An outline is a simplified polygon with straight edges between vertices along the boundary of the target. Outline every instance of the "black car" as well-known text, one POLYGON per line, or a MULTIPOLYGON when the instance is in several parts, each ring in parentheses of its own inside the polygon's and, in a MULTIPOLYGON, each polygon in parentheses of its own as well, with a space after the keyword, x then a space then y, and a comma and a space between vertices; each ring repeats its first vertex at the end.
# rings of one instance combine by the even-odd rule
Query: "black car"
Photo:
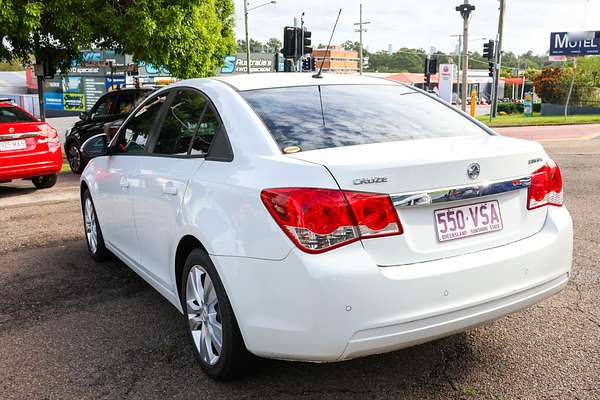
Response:
POLYGON ((146 88, 128 88, 110 92, 100 97, 90 111, 80 115, 81 120, 76 123, 67 133, 65 139, 64 148, 71 170, 77 174, 81 173, 89 161, 82 154, 80 150, 81 145, 88 139, 95 135, 104 133, 110 135, 111 131, 116 131, 138 102, 153 90, 146 88))

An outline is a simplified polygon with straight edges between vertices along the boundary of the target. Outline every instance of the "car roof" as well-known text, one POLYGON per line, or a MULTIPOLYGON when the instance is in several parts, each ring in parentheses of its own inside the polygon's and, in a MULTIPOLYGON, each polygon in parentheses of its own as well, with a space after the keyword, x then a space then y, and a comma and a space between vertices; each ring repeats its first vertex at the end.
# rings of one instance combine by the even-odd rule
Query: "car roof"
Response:
POLYGON ((153 88, 144 87, 138 88, 134 88, 130 87, 128 88, 119 88, 119 89, 108 92, 105 94, 115 94, 125 92, 148 92, 154 90, 153 88))
POLYGON ((209 78, 223 82, 238 91, 285 87, 324 85, 399 85, 399 83, 381 78, 351 74, 322 74, 322 78, 313 78, 313 73, 254 73, 252 74, 239 74, 224 76, 220 76, 209 78))

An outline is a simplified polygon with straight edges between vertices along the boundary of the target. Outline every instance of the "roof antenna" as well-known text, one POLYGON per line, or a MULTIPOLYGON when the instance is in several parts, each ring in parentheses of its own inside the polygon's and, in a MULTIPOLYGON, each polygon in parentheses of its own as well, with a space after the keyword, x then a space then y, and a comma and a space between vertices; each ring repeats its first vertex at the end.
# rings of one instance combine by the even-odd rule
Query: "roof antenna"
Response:
POLYGON ((321 63, 319 70, 316 74, 312 75, 312 78, 322 78, 322 75, 321 75, 324 63, 326 59, 327 58, 328 58, 327 54, 328 54, 331 43, 337 24, 342 11, 342 9, 340 8, 330 37, 329 42, 326 49, 325 54, 321 63))

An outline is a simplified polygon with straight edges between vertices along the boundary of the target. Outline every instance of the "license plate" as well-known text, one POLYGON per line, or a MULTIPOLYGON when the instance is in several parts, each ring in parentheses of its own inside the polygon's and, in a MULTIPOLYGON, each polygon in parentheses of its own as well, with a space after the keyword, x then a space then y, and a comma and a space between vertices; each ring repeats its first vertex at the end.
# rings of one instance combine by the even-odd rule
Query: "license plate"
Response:
POLYGON ((434 211, 435 222, 438 239, 441 242, 458 239, 503 230, 503 224, 498 201, 486 202, 438 210, 434 211))
POLYGON ((0 151, 4 151, 17 150, 24 149, 28 146, 26 146, 26 141, 24 140, 12 140, 8 141, 0 141, 0 151))

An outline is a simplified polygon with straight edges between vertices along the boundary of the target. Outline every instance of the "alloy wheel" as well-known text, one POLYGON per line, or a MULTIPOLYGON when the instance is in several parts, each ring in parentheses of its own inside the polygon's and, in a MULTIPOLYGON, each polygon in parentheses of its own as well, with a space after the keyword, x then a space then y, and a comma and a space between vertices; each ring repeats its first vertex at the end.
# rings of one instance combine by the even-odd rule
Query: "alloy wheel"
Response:
POLYGON ((199 265, 194 265, 190 270, 187 278, 186 291, 186 304, 189 327, 191 331, 194 344, 202 360, 208 365, 215 365, 219 360, 222 349, 222 343, 223 335, 217 295, 213 282, 205 269, 199 265))
POLYGON ((68 155, 68 160, 72 171, 79 171, 81 164, 81 155, 79 150, 75 144, 73 144, 69 146, 68 155))
POLYGON ((84 216, 85 230, 88 243, 91 253, 96 253, 98 245, 97 224, 94 211, 93 205, 91 199, 87 198, 85 202, 84 211, 84 216))

